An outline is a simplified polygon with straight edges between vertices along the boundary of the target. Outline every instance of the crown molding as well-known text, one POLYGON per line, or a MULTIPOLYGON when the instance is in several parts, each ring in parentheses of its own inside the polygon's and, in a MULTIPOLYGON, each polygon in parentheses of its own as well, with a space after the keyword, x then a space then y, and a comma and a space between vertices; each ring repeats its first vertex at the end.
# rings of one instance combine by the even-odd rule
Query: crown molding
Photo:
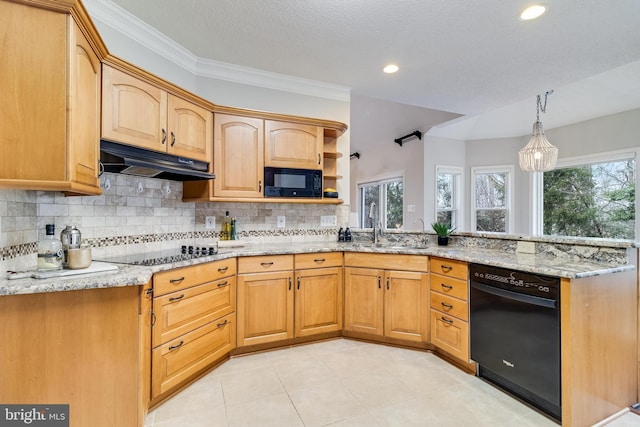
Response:
POLYGON ((239 83, 271 89, 319 97, 341 101, 349 102, 350 98, 350 88, 346 86, 337 85, 314 80, 301 78, 277 73, 270 72, 204 58, 199 58, 197 65, 197 76, 239 83))
POLYGON ((200 77, 217 79, 242 84, 312 96, 347 102, 350 100, 350 87, 338 85, 245 67, 204 58, 200 58, 149 25, 109 0, 82 0, 92 19, 101 23, 111 28, 184 69, 200 77))

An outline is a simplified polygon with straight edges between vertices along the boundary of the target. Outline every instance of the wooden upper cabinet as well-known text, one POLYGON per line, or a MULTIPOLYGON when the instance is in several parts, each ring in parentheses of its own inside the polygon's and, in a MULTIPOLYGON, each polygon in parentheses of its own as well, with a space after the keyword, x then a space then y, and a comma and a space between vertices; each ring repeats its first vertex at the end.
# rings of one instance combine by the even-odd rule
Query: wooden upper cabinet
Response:
POLYGON ((213 193, 213 197, 240 197, 263 198, 263 190, 264 160, 263 156, 264 148, 264 121, 261 119, 215 113, 214 118, 214 172, 215 176, 213 193))
POLYGON ((159 88, 104 64, 103 70, 102 125, 102 138, 157 151, 166 152, 166 146, 167 134, 166 130, 167 114, 167 93, 159 88))
POLYGON ((316 126, 277 121, 267 120, 265 123, 265 132, 267 139, 265 146, 265 165, 274 167, 312 169, 323 170, 323 128, 316 126))
POLYGON ((213 142, 212 113, 205 109, 131 75, 104 64, 103 69, 102 128, 102 138, 143 148, 203 161, 210 162, 213 142))
POLYGON ((168 99, 168 126, 169 132, 167 146, 167 151, 171 154, 210 162, 211 158, 213 142, 213 113, 205 109, 183 99, 169 94, 168 99))
POLYGON ((101 69, 98 57, 71 15, 14 2, 2 1, 0 5, 0 87, 2 91, 2 102, 0 109, 0 187, 67 192, 78 194, 100 194, 98 175, 99 109, 101 69))

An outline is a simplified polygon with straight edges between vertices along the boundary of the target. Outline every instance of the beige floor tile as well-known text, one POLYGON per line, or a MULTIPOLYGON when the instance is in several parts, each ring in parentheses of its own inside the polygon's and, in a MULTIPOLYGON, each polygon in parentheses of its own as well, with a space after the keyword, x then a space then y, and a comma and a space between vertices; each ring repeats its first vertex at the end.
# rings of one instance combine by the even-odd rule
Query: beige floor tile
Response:
POLYGON ((318 356, 318 359, 322 361, 338 378, 365 378, 382 374, 386 374, 385 367, 385 361, 371 358, 367 358, 354 354, 349 351, 334 353, 326 353, 318 356))
POLYGON ((636 427, 640 426, 640 416, 632 413, 627 413, 620 417, 607 424, 607 427, 636 427))
POLYGON ((220 406, 216 407, 202 406, 189 411, 185 410, 174 412, 170 418, 164 419, 156 418, 152 427, 228 427, 225 406, 220 406))
POLYGON ((220 376, 220 380, 224 397, 225 404, 228 408, 232 406, 274 395, 284 393, 284 389, 280 380, 274 369, 269 366, 264 366, 253 369, 228 373, 220 376))
POLYGON ((481 426, 475 420, 473 414, 465 409, 460 403, 450 402, 445 402, 441 399, 435 398, 431 396, 422 396, 422 397, 395 405, 379 409, 375 413, 376 418, 381 426, 386 427, 428 427, 432 426, 443 427, 476 427, 481 426))
POLYGON ((303 426, 302 422, 289 398, 286 393, 282 393, 275 395, 266 397, 248 402, 228 408, 227 416, 230 427, 292 427, 303 426))
POLYGON ((304 389, 289 394, 292 401, 305 426, 309 427, 322 426, 345 419, 361 415, 365 413, 365 409, 349 391, 338 381, 326 382, 318 386, 304 389))
POLYGON ((269 366, 269 356, 267 352, 263 353, 259 353, 248 355, 234 357, 222 364, 213 371, 214 375, 220 375, 235 372, 239 372, 263 366, 269 366))
POLYGON ((283 361, 273 366, 287 392, 293 392, 298 390, 315 386, 327 381, 334 381, 337 379, 331 370, 322 362, 314 358, 303 359, 284 362, 283 361))
POLYGON ((328 427, 380 427, 377 418, 372 414, 365 414, 360 416, 352 417, 348 418, 328 425, 328 427))
POLYGON ((376 409, 381 407, 393 405, 398 403, 414 399, 415 397, 415 392, 402 382, 390 375, 388 376, 382 376, 356 379, 352 378, 348 378, 341 380, 344 385, 365 408, 370 409, 376 409))

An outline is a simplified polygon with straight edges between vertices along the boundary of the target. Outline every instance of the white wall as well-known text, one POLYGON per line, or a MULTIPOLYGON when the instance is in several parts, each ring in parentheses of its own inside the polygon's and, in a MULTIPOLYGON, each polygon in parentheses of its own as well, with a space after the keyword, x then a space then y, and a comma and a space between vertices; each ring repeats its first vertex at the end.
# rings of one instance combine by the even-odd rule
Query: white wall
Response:
POLYGON ((404 230, 421 229, 422 225, 416 222, 417 218, 425 219, 425 196, 429 194, 425 187, 425 160, 426 140, 409 139, 401 147, 393 140, 418 130, 425 132, 437 124, 456 118, 456 114, 353 95, 351 101, 351 153, 358 151, 362 157, 351 160, 351 212, 358 212, 358 197, 357 184, 389 176, 390 174, 401 173, 404 177, 404 230), (415 205, 415 212, 407 212, 407 205, 415 205))

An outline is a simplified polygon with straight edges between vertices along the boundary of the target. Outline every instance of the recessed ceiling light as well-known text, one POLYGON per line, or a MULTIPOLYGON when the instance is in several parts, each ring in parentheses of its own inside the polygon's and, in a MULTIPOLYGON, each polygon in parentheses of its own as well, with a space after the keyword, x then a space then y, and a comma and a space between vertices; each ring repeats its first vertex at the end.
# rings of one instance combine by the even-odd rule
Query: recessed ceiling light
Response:
POLYGON ((393 64, 389 64, 383 68, 383 72, 389 74, 391 74, 396 72, 400 69, 399 68, 397 65, 393 64))
POLYGON ((523 10, 520 16, 520 20, 524 20, 523 21, 535 19, 539 17, 545 13, 548 9, 548 5, 544 3, 539 3, 530 6, 523 10))

